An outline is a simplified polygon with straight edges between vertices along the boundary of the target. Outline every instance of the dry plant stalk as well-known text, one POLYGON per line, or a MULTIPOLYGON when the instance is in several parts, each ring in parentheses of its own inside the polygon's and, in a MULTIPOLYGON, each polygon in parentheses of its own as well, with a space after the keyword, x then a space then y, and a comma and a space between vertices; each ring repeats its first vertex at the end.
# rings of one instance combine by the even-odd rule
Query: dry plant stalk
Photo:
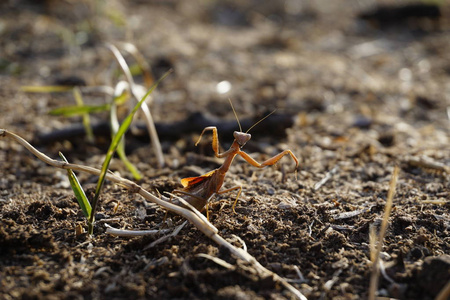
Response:
MULTIPOLYGON (((221 246, 225 247, 238 258, 247 263, 254 268, 261 278, 271 277, 274 281, 278 282, 288 290, 294 294, 300 300, 308 300, 303 294, 283 278, 262 266, 254 257, 242 249, 237 248, 218 235, 218 230, 202 215, 159 198, 150 193, 137 184, 131 181, 110 173, 106 173, 106 178, 111 181, 122 186, 132 192, 140 195, 147 200, 157 204, 167 210, 184 217, 208 237, 221 246)), ((0 137, 9 137, 22 145, 39 159, 52 166, 63 169, 71 169, 76 171, 80 171, 95 175, 100 175, 101 170, 92 167, 58 161, 51 158, 39 151, 21 137, 4 129, 0 129, 0 137)))
POLYGON ((387 198, 382 222, 378 237, 377 239, 375 232, 371 231, 369 238, 370 238, 370 253, 372 264, 372 271, 370 280, 369 293, 369 300, 375 300, 375 296, 378 285, 380 268, 380 254, 382 249, 383 243, 384 238, 387 230, 389 218, 392 206, 399 170, 398 166, 395 166, 392 175, 391 179, 387 198))
MULTIPOLYGON (((151 142, 157 158, 159 167, 162 168, 165 163, 162 151, 162 149, 150 109, 144 101, 141 106, 141 109, 145 116, 144 120, 149 133, 151 142)), ((145 92, 141 93, 134 81, 129 68, 124 58, 121 54, 119 50, 114 45, 110 44, 106 44, 106 46, 113 54, 117 62, 122 70, 129 85, 129 88, 132 96, 137 103, 144 96, 145 92)))

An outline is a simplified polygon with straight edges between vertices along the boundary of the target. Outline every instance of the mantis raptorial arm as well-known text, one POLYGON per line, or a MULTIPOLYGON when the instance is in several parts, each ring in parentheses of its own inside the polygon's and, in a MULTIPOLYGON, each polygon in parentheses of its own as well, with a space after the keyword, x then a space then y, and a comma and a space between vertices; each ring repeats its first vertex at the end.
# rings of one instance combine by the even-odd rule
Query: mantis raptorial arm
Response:
POLYGON ((206 131, 212 131, 212 147, 216 157, 218 158, 222 158, 228 156, 230 152, 234 151, 231 148, 225 152, 221 153, 219 153, 219 141, 218 137, 217 128, 214 126, 210 126, 205 128, 204 128, 197 141, 195 144, 195 146, 197 146, 201 140, 201 139, 203 135, 206 131))

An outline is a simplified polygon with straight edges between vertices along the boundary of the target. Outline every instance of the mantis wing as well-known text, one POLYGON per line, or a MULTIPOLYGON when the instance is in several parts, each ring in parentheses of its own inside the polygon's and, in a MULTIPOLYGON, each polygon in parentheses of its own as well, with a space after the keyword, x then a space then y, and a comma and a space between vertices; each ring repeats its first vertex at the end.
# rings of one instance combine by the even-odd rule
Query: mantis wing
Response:
POLYGON ((216 171, 217 170, 213 170, 203 175, 196 177, 190 177, 181 179, 181 184, 184 186, 182 187, 187 187, 195 185, 205 180, 210 178, 216 171))

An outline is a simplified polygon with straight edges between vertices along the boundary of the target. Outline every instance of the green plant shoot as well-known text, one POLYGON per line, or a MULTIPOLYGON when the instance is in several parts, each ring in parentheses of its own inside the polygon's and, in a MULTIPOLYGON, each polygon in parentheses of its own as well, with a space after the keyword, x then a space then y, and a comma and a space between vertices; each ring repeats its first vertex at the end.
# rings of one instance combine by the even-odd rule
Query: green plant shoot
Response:
MULTIPOLYGON (((69 181, 75 195, 79 205, 81 208, 87 220, 89 220, 92 210, 91 205, 88 200, 83 189, 82 188, 75 174, 71 169, 67 169, 67 170, 69 181)), ((69 162, 67 160, 61 152, 59 152, 59 156, 67 163, 69 162)))
POLYGON ((61 92, 65 92, 69 91, 73 89, 73 86, 22 86, 21 89, 23 92, 34 93, 48 93, 61 92))
MULTIPOLYGON (((92 202, 92 211, 88 223, 93 224, 94 220, 95 213, 99 202, 99 198, 110 163, 113 156, 123 136, 128 129, 132 121, 135 114, 142 104, 146 99, 153 91, 161 81, 171 73, 171 70, 169 70, 156 82, 152 86, 142 98, 136 105, 120 126, 118 131, 114 137, 107 152, 105 159, 102 165, 101 171, 97 185, 94 198, 92 202)), ((93 234, 93 228, 89 228, 89 234, 93 234)))
MULTIPOLYGON (((82 115, 83 121, 83 125, 85 129, 87 138, 89 142, 94 142, 94 136, 90 121, 89 113, 85 113, 82 115)), ((79 88, 78 87, 74 87, 73 92, 74 97, 76 102, 79 107, 84 106, 84 102, 79 88)))
MULTIPOLYGON (((122 136, 122 137, 116 150, 119 157, 136 180, 140 180, 142 177, 138 170, 128 159, 125 152, 125 136, 122 136)), ((111 130, 112 138, 116 135, 118 131, 120 126, 117 115, 117 105, 113 99, 110 110, 110 126, 111 130)))
POLYGON ((94 113, 99 112, 106 111, 110 109, 110 104, 103 104, 101 105, 85 105, 81 106, 77 105, 71 106, 67 106, 54 109, 49 112, 50 115, 53 115, 69 117, 73 116, 84 115, 88 113, 94 113))

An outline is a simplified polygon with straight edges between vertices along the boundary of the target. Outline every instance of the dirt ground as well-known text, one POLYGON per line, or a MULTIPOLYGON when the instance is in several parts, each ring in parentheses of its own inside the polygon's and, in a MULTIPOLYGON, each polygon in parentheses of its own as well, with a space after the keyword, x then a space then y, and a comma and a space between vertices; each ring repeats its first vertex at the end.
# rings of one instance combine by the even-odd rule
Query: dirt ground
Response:
MULTIPOLYGON (((226 176, 224 188, 240 185, 244 188, 234 214, 231 209, 235 193, 218 195, 210 205, 210 220, 221 236, 240 247, 239 236, 248 250, 262 265, 288 280, 309 299, 367 299, 371 272, 369 230, 380 226, 394 165, 401 168, 382 254, 384 271, 380 278, 378 296, 402 299, 434 299, 450 279, 449 201, 450 197, 450 17, 448 4, 439 7, 442 16, 420 17, 424 8, 375 11, 376 1, 291 1, 201 1, 40 1, 11 0, 0 3, 0 127, 20 135, 37 146, 39 150, 56 159, 60 150, 72 162, 99 168, 109 143, 106 112, 90 115, 97 128, 95 143, 89 143, 83 135, 72 133, 81 126, 81 118, 49 116, 50 109, 75 104, 72 93, 25 93, 19 89, 27 85, 79 84, 88 86, 113 85, 120 79, 113 57, 103 45, 128 41, 141 50, 156 79, 171 67, 175 71, 157 88, 151 107, 165 155, 166 167, 159 168, 146 135, 135 129, 127 135, 128 156, 145 177, 138 182, 151 192, 169 192, 180 186, 179 179, 204 173, 220 166, 222 160, 214 158, 209 135, 196 148, 194 144, 204 126, 217 126, 222 149, 230 146, 233 130, 239 130, 227 98, 231 99, 245 129, 273 109, 277 112, 250 131, 254 135, 243 149, 260 162, 288 148, 299 158, 300 166, 296 175, 292 159, 286 155, 277 165, 259 170, 237 157, 226 176)), ((76 226, 87 227, 64 172, 44 164, 11 139, 1 138, 0 143, 0 299, 294 299, 293 295, 270 278, 263 278, 241 267, 228 269, 198 254, 207 254, 237 266, 240 262, 190 224, 173 237, 152 247, 147 247, 163 235, 131 238, 116 237, 106 233, 105 224, 122 229, 145 229, 174 228, 184 220, 172 215, 165 220, 166 211, 111 183, 106 184, 93 237, 76 233, 76 226)), ((80 181, 89 192, 96 185, 97 177, 80 173, 80 181)), ((105 104, 106 96, 86 93, 82 98, 89 104, 105 104)), ((113 160, 111 170, 131 179, 131 175, 118 159, 113 160)), ((142 76, 136 75, 136 82, 143 83, 142 76)))

